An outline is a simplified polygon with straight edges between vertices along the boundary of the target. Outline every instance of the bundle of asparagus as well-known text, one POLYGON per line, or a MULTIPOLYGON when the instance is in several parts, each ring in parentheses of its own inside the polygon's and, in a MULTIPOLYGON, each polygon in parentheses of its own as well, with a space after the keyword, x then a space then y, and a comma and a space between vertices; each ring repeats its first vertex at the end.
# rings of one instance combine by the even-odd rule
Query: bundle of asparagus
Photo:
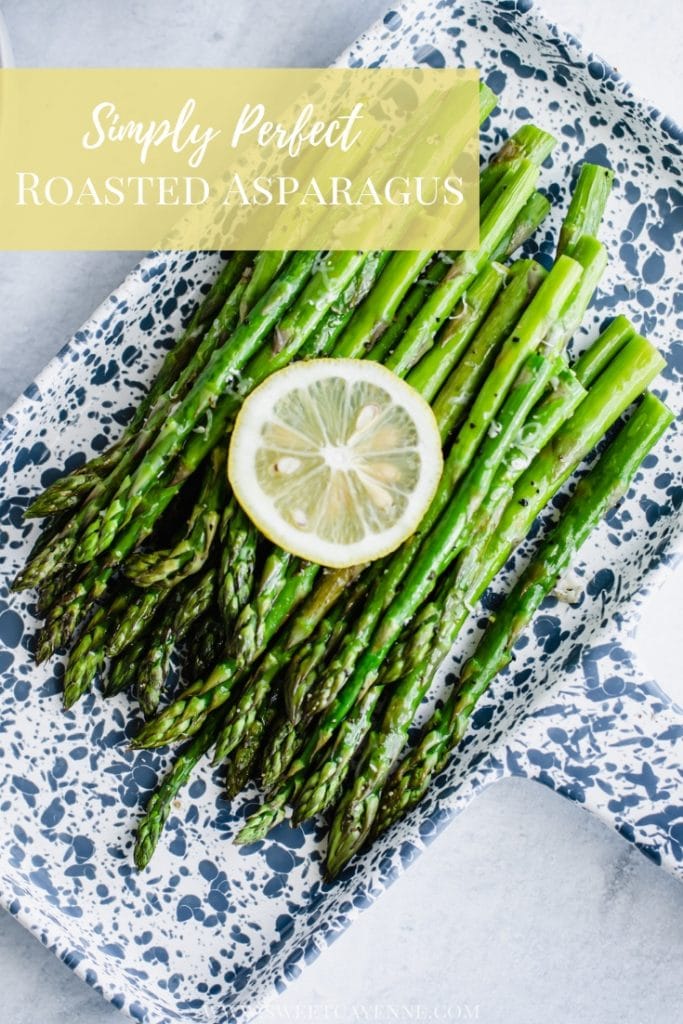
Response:
MULTIPOLYGON (((65 672, 64 704, 71 708, 102 674, 107 696, 131 689, 148 721, 134 741, 141 749, 189 741, 150 801, 138 829, 134 860, 140 869, 148 863, 177 794, 205 753, 224 766, 229 796, 259 775, 268 796, 237 837, 237 842, 256 842, 291 809, 295 823, 334 806, 327 868, 332 876, 367 842, 417 801, 462 737, 476 702, 508 658, 515 638, 601 516, 625 489, 643 457, 671 420, 668 411, 648 393, 575 494, 414 749, 403 754, 419 705, 479 597, 532 527, 534 520, 604 435, 646 390, 664 363, 653 347, 619 316, 571 368, 566 347, 580 324, 607 261, 596 235, 611 186, 609 170, 583 164, 549 272, 530 258, 507 262, 543 222, 550 204, 536 189, 540 167, 555 141, 536 126, 524 125, 481 173, 481 242, 477 252, 294 252, 234 253, 228 259, 122 436, 107 452, 51 485, 27 510, 27 515, 53 517, 15 586, 37 588, 45 623, 36 644, 39 661, 75 640, 65 672), (265 378, 291 361, 325 355, 380 361, 431 403, 445 449, 445 467, 436 495, 418 529, 394 554, 368 565, 328 572, 266 542, 230 495, 224 468, 231 424, 245 397, 265 378), (183 660, 184 689, 159 712, 175 651, 183 660)), ((481 119, 488 117, 496 99, 482 87, 481 119)))

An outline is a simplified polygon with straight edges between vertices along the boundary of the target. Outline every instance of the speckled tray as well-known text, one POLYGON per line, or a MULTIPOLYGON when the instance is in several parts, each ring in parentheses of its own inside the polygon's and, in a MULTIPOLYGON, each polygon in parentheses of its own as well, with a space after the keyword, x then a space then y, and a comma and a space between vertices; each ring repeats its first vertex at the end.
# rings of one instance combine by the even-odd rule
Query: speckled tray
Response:
MULTIPOLYGON (((131 867, 130 844, 135 817, 165 765, 163 754, 128 754, 125 700, 104 702, 95 693, 66 715, 58 702, 62 664, 35 667, 28 652, 34 623, 30 597, 8 595, 7 582, 23 562, 37 527, 21 523, 27 499, 77 452, 97 450, 119 431, 120 413, 142 389, 198 289, 215 275, 219 257, 165 254, 145 259, 15 404, 0 427, 0 472, 4 494, 0 510, 2 590, 0 594, 0 810, 0 891, 3 905, 92 986, 139 1021, 222 1022, 255 1014, 267 997, 287 983, 424 848, 442 825, 488 783, 510 773, 541 781, 599 814, 656 861, 683 877, 683 713, 635 671, 628 647, 637 605, 680 536, 681 448, 673 429, 639 474, 631 494, 586 546, 577 569, 585 581, 585 595, 575 608, 547 603, 519 648, 512 670, 500 677, 475 717, 465 744, 423 804, 330 888, 320 882, 321 835, 313 828, 280 827, 254 849, 239 852, 230 841, 255 792, 228 806, 210 769, 203 767, 168 826, 151 869, 139 877, 131 867)), ((542 180, 562 207, 575 161, 583 157, 614 163, 617 181, 604 233, 612 262, 578 345, 616 308, 629 315, 670 357, 661 393, 680 411, 683 350, 676 339, 682 228, 682 135, 670 122, 638 101, 609 67, 530 11, 528 0, 468 0, 467 4, 436 0, 392 10, 341 58, 350 65, 475 64, 503 99, 483 136, 484 151, 491 151, 516 124, 531 117, 557 134, 562 145, 542 180)), ((551 252, 560 212, 533 248, 543 259, 551 252)), ((455 651, 457 661, 473 645, 474 626, 455 651)))

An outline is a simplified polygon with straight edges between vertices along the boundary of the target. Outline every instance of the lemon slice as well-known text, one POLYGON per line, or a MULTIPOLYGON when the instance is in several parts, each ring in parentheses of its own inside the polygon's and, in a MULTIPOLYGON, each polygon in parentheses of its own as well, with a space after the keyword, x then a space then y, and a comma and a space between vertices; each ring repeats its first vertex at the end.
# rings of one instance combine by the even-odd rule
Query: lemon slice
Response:
POLYGON ((414 389, 378 363, 351 359, 319 359, 291 364, 268 378, 247 397, 236 419, 228 458, 228 475, 237 500, 260 531, 282 548, 309 561, 338 568, 374 560, 394 550, 416 530, 436 490, 443 465, 439 432, 432 409, 414 389))

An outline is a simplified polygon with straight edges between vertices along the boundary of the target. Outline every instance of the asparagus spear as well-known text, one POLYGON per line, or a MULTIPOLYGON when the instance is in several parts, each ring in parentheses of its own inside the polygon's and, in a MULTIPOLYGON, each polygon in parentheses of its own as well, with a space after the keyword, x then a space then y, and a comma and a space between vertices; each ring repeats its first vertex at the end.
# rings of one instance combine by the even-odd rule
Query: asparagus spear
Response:
POLYGON ((147 805, 145 813, 138 826, 134 854, 135 865, 139 871, 147 866, 154 852, 164 825, 170 814, 172 806, 180 791, 189 779, 194 768, 204 754, 210 749, 221 721, 217 716, 213 716, 179 755, 160 787, 154 792, 147 805))
POLYGON ((226 796, 230 799, 236 797, 254 775, 257 767, 263 737, 275 715, 274 709, 270 707, 258 718, 253 721, 246 730, 240 744, 227 759, 225 765, 225 786, 226 796))
POLYGON ((295 783, 291 780, 287 780, 275 795, 262 804, 249 818, 234 840, 236 845, 247 845, 263 839, 273 827, 285 817, 287 805, 295 793, 295 783))
POLYGON ((123 439, 119 439, 98 455, 80 465, 77 469, 57 478, 34 499, 24 512, 24 518, 40 518, 67 511, 78 505, 81 501, 101 479, 109 474, 120 457, 123 439))
POLYGON ((183 580, 199 571, 206 562, 218 527, 227 489, 226 464, 226 448, 218 445, 210 454, 197 500, 193 507, 184 537, 171 548, 134 554, 127 561, 124 567, 125 574, 138 586, 144 588, 162 586, 170 589, 183 580))
POLYGON ((263 714, 269 703, 273 682, 281 667, 281 660, 276 652, 272 655, 266 654, 261 662, 256 668, 241 695, 225 716, 216 742, 213 763, 218 764, 234 751, 243 740, 246 732, 263 714))
MULTIPOLYGON (((374 835, 379 834, 422 798, 432 777, 445 766, 449 754, 463 737, 472 711, 494 677, 509 661, 515 641, 557 579, 568 567, 594 527, 626 490, 639 465, 673 419, 669 410, 652 395, 646 395, 630 419, 592 469, 580 482, 558 523, 507 598, 483 637, 476 651, 463 668, 459 682, 442 708, 434 714, 425 728, 419 745, 409 753, 383 790, 374 826, 374 835)), ((346 852, 341 848, 329 868, 336 872, 346 852)))
POLYGON ((498 152, 492 156, 488 166, 482 173, 480 177, 480 194, 488 195, 504 173, 505 165, 520 158, 527 158, 540 166, 552 152, 556 144, 556 140, 553 136, 532 124, 524 124, 509 138, 505 142, 498 152))
POLYGON ((109 638, 107 645, 107 653, 112 657, 118 656, 122 651, 133 643, 148 627, 157 611, 168 596, 168 591, 164 586, 142 590, 138 590, 133 594, 129 591, 125 608, 112 633, 109 638))
MULTIPOLYGON (((308 635, 304 637, 300 622, 302 615, 298 614, 289 632, 288 646, 292 646, 292 637, 299 634, 303 636, 288 667, 283 690, 288 719, 295 724, 308 715, 304 711, 306 700, 315 685, 318 670, 326 659, 336 651, 360 603, 365 597, 376 576, 372 570, 363 574, 344 601, 335 600, 326 615, 317 621, 314 629, 308 629, 308 635)), ((339 582, 340 572, 329 576, 339 582)), ((349 584, 355 581, 350 573, 347 577, 349 584)))
POLYGON ((390 251, 374 251, 369 253, 366 260, 349 283, 338 301, 333 304, 319 327, 299 351, 299 358, 315 358, 331 353, 337 341, 341 336, 353 317, 356 309, 370 293, 386 267, 392 255, 390 251))
POLYGON ((240 305, 240 321, 245 320, 248 314, 263 296, 276 278, 286 262, 289 255, 286 251, 263 251, 258 254, 254 262, 252 274, 244 292, 240 305))
POLYGON ((64 680, 63 705, 68 710, 90 686, 103 667, 106 655, 104 644, 108 629, 108 608, 100 607, 93 615, 83 635, 70 654, 64 680))
POLYGON ((203 573, 199 580, 189 579, 175 589, 155 620, 143 649, 136 661, 135 678, 137 699, 146 718, 151 718, 157 710, 163 688, 167 678, 174 646, 181 643, 194 623, 208 610, 214 600, 216 571, 212 567, 203 573))
MULTIPOLYGON (((267 743, 262 753, 261 762, 261 781, 264 789, 269 793, 275 789, 279 792, 284 789, 290 780, 285 777, 288 768, 301 748, 306 736, 305 727, 299 724, 293 727, 286 715, 280 715, 271 728, 267 743)), ((296 778, 296 784, 298 789, 301 779, 296 778)))
POLYGON ((121 621, 125 618, 132 596, 131 587, 125 587, 122 592, 115 597, 110 606, 101 606, 95 611, 70 654, 64 678, 63 701, 65 708, 70 709, 76 702, 91 686, 94 680, 103 668, 107 652, 108 637, 119 628, 121 621))
POLYGON ((617 316, 594 343, 579 357, 574 366, 574 371, 578 379, 584 386, 589 387, 614 356, 635 333, 634 328, 624 316, 617 316))
POLYGON ((136 682, 138 667, 147 650, 147 638, 144 634, 118 656, 112 660, 107 674, 104 681, 103 692, 106 697, 112 697, 126 690, 136 682))
MULTIPOLYGON (((197 618, 190 628, 188 635, 187 649, 184 667, 189 677, 193 681, 188 690, 201 686, 201 681, 219 660, 224 652, 225 642, 225 632, 223 624, 216 614, 216 609, 210 607, 204 615, 197 618)), ((156 719, 150 722, 151 727, 155 723, 156 719)))
POLYGON ((581 167, 567 214, 564 219, 560 231, 557 249, 557 256, 566 253, 570 254, 581 236, 597 234, 607 200, 611 190, 614 174, 610 169, 596 165, 584 163, 581 167))
POLYGON ((231 626, 248 600, 252 589, 255 566, 257 543, 257 531, 232 496, 223 512, 220 527, 218 602, 226 629, 231 626))
POLYGON ((224 265, 215 281, 197 308, 189 324, 179 339, 166 355, 150 389, 138 405, 121 438, 108 449, 67 475, 57 479, 37 497, 24 513, 26 517, 40 517, 71 508, 90 492, 100 479, 108 474, 117 462, 126 441, 134 435, 158 400, 173 383, 192 357, 210 322, 217 314, 248 264, 249 254, 239 253, 231 256, 224 265))
POLYGON ((281 548, 275 547, 266 557, 261 576, 252 598, 244 605, 236 621, 229 653, 241 664, 251 664, 259 651, 263 650, 266 618, 286 582, 290 565, 297 560, 281 548))

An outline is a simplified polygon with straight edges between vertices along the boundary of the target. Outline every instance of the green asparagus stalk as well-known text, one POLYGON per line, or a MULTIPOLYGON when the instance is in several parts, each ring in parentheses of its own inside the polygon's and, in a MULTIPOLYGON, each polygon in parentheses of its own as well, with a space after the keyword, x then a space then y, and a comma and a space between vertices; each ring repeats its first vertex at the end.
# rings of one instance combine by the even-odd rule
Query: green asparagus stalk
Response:
POLYGON ((101 606, 93 615, 83 634, 70 654, 64 679, 63 704, 66 709, 70 709, 76 702, 90 687, 104 665, 106 654, 104 643, 107 635, 109 609, 101 606))
POLYGON ((116 657, 136 640, 148 627, 157 611, 168 596, 168 591, 164 586, 136 591, 134 595, 130 593, 124 610, 108 640, 107 651, 110 657, 116 657))
POLYGON ((553 136, 532 124, 525 124, 520 127, 503 145, 499 151, 492 156, 488 166, 482 173, 480 177, 480 194, 487 195, 500 180, 505 170, 506 164, 525 157, 540 166, 552 152, 556 144, 556 140, 553 136))
POLYGON ((605 206, 611 190, 614 174, 610 169, 596 165, 585 163, 581 166, 577 182, 574 188, 569 208, 560 230, 557 251, 558 256, 564 253, 570 254, 581 236, 597 234, 602 218, 605 206))
POLYGON ((134 554, 129 558, 124 566, 125 573, 137 586, 145 588, 162 586, 170 589, 186 578, 198 572, 206 562, 218 527, 227 489, 226 461, 227 453, 225 447, 217 446, 210 454, 197 500, 192 510, 184 537, 171 548, 134 554))
MULTIPOLYGON (((188 690, 201 685, 201 681, 224 654, 225 642, 225 630, 222 622, 218 617, 214 608, 210 606, 207 612, 202 616, 196 619, 189 629, 188 636, 186 657, 184 663, 184 670, 192 682, 188 690)), ((154 725, 156 719, 151 721, 150 726, 154 725)))
POLYGON ((143 633, 134 643, 124 650, 122 654, 112 660, 107 674, 104 680, 103 692, 105 697, 112 697, 132 687, 136 683, 138 668, 147 650, 148 639, 143 633))
POLYGON ((218 602, 226 629, 230 628, 249 599, 253 585, 258 535, 256 530, 232 496, 223 512, 220 529, 218 602))
POLYGON ((73 565, 66 569, 57 577, 50 577, 39 590, 36 605, 37 614, 42 617, 47 617, 51 612, 54 606, 62 596, 65 590, 76 582, 80 567, 73 565))
MULTIPOLYGON (((261 783, 266 792, 270 793, 277 787, 278 792, 284 788, 289 781, 285 776, 288 768, 297 754, 305 740, 306 734, 305 727, 299 724, 293 727, 286 715, 280 715, 271 728, 269 737, 261 758, 261 783)), ((303 778, 303 772, 302 777, 296 779, 297 791, 303 778)))
POLYGON ((115 466, 120 456, 123 439, 119 439, 98 455, 80 465, 78 468, 59 477, 34 499, 24 512, 24 518, 42 518, 72 509, 79 504, 82 500, 102 478, 107 476, 115 466))
POLYGON ((328 612, 336 606, 340 598, 344 596, 365 569, 362 564, 341 570, 325 570, 319 578, 315 592, 310 595, 302 606, 298 609, 296 617, 289 627, 284 644, 287 649, 292 651, 312 636, 314 630, 328 612))
POLYGON ((205 571, 199 580, 189 579, 174 589, 168 600, 162 606, 160 612, 153 623, 143 650, 136 660, 135 683, 136 696, 146 719, 151 718, 157 711, 163 689, 169 672, 171 657, 175 646, 183 641, 192 625, 209 609, 214 599, 216 571, 212 568, 205 571))
POLYGON ((218 764, 234 751, 243 740, 246 732, 263 714, 270 700, 273 682, 281 667, 281 660, 276 652, 272 655, 266 654, 255 670, 241 695, 225 716, 216 742, 213 763, 218 764))
POLYGON ((115 597, 110 606, 101 606, 95 611, 71 652, 68 661, 64 679, 63 702, 65 708, 70 709, 91 686, 104 665, 107 652, 108 638, 125 616, 132 597, 131 588, 127 587, 115 597))
POLYGON ((586 387, 590 386, 614 356, 635 333, 634 328, 624 316, 617 316, 594 343, 579 357, 574 366, 574 371, 579 381, 586 387))
POLYGON ((265 837, 271 829, 285 817, 287 805, 295 793, 295 783, 289 779, 286 784, 271 798, 260 806, 249 818, 234 840, 236 845, 248 845, 259 841, 265 837))
MULTIPOLYGON (((308 629, 308 636, 303 636, 288 666, 283 690, 288 719, 294 724, 309 716, 305 712, 306 700, 315 686, 318 667, 337 650, 360 604, 365 597, 376 576, 372 571, 366 573, 351 588, 345 601, 335 600, 323 618, 318 619, 314 629, 308 629)), ((303 634, 299 621, 302 616, 298 614, 289 633, 288 646, 291 646, 292 635, 303 634)), ((312 595, 317 600, 320 587, 312 595)), ((341 577, 341 573, 336 573, 329 576, 341 577)), ((355 581, 349 577, 349 585, 355 581)))
POLYGON ((268 708, 262 715, 250 724, 245 733, 240 744, 227 759, 225 765, 225 790, 228 800, 236 797, 253 777, 257 768, 263 737, 276 714, 272 708, 268 708))
POLYGON ((187 783, 193 770, 203 755, 210 749, 220 724, 220 718, 213 716, 176 759, 170 771, 160 786, 151 797, 143 817, 138 826, 134 854, 135 864, 138 870, 143 870, 149 862, 157 845, 161 832, 182 787, 187 783))
POLYGON ((244 665, 251 664, 264 645, 264 636, 267 616, 286 582, 291 564, 296 562, 295 558, 283 549, 275 547, 266 558, 259 582, 255 589, 252 599, 245 604, 235 624, 232 641, 228 648, 235 660, 244 665))
POLYGON ((383 272, 392 255, 390 251, 374 251, 369 253, 366 260, 349 283, 338 301, 333 304, 319 327, 303 346, 299 352, 299 357, 307 359, 320 357, 332 353, 334 347, 353 317, 356 309, 370 293, 383 272))
MULTIPOLYGON (((419 745, 409 753, 383 790, 374 826, 374 835, 379 834, 422 798, 432 777, 445 766, 450 753, 463 737, 472 711, 494 677, 509 662, 514 643, 558 578, 569 566, 597 523, 626 490, 640 463, 672 421, 670 411, 652 395, 646 395, 631 418, 588 474, 579 484, 558 523, 507 598, 483 637, 476 651, 463 668, 459 682, 444 705, 434 714, 425 728, 419 745)), ((330 866, 332 872, 339 869, 344 855, 341 851, 330 866)))
POLYGON ((285 251, 264 251, 259 253, 254 262, 253 270, 244 292, 240 306, 240 321, 245 320, 248 314, 265 294, 282 269, 288 258, 289 254, 285 251))

